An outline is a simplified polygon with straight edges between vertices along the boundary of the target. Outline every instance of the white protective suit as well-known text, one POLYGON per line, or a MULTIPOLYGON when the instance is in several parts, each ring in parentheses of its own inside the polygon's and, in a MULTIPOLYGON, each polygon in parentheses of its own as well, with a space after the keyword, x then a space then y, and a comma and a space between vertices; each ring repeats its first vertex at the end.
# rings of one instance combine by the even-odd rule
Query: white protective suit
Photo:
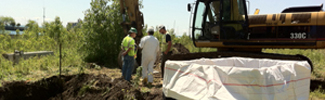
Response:
POLYGON ((140 42, 139 47, 142 48, 142 61, 141 66, 143 67, 142 70, 142 78, 148 78, 149 83, 150 82, 153 82, 153 68, 156 58, 157 54, 159 51, 159 42, 156 37, 153 36, 153 35, 150 35, 143 37, 140 42))

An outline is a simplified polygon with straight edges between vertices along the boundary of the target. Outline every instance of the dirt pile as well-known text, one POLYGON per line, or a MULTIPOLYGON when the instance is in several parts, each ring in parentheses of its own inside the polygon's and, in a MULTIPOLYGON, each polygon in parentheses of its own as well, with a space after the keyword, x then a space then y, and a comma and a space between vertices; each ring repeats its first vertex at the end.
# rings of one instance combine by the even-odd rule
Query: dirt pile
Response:
POLYGON ((142 92, 137 88, 133 87, 130 83, 122 79, 112 79, 105 75, 99 75, 97 76, 85 74, 80 74, 82 75, 63 76, 62 75, 60 79, 58 76, 55 76, 35 82, 31 83, 25 82, 18 82, 4 83, 3 87, 0 90, 0 100, 47 100, 45 99, 51 100, 55 100, 59 99, 63 100, 72 99, 77 99, 106 100, 121 100, 125 99, 130 100, 130 99, 145 100, 151 100, 162 99, 162 92, 158 90, 149 92, 142 92))
POLYGON ((0 88, 0 100, 42 100, 47 99, 50 97, 54 96, 59 93, 63 91, 63 81, 58 78, 59 77, 54 76, 53 77, 41 80, 40 81, 29 84, 29 83, 22 81, 17 82, 5 83, 4 84, 2 88, 0 88))
POLYGON ((176 54, 186 54, 191 52, 183 45, 179 43, 176 43, 172 46, 175 48, 173 52, 174 55, 174 51, 176 54))
MULTIPOLYGON (((174 49, 172 50, 172 54, 187 54, 191 52, 183 45, 179 43, 176 43, 173 45, 174 49)), ((156 61, 154 65, 157 66, 161 66, 159 64, 161 63, 162 55, 159 51, 159 53, 157 55, 156 61)))

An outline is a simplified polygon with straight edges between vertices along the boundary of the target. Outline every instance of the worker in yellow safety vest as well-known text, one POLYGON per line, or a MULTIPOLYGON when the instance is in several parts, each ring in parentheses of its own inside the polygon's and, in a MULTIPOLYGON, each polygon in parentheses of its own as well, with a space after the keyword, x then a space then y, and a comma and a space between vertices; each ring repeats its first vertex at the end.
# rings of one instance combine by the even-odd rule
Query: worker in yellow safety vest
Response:
POLYGON ((122 54, 123 60, 122 73, 122 77, 126 80, 130 82, 132 72, 134 63, 136 56, 137 51, 135 45, 136 47, 135 40, 132 38, 135 38, 137 33, 137 30, 134 28, 132 26, 128 33, 128 37, 127 35, 123 40, 121 44, 121 48, 123 52, 122 54))

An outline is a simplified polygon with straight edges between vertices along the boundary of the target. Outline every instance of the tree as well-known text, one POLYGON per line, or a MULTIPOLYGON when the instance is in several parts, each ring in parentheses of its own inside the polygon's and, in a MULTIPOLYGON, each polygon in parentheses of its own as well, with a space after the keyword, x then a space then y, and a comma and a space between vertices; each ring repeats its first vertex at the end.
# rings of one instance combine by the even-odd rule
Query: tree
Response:
MULTIPOLYGON (((66 42, 62 40, 66 39, 68 31, 64 28, 61 21, 60 22, 60 17, 56 17, 54 21, 49 23, 47 22, 43 23, 43 29, 42 27, 43 33, 42 35, 45 35, 49 37, 54 39, 57 43, 61 43, 66 42)), ((38 33, 39 35, 40 30, 38 33)))
POLYGON ((31 30, 38 31, 38 27, 39 28, 37 23, 35 22, 37 21, 29 20, 27 24, 26 23, 27 29, 27 30, 31 30))
POLYGON ((20 30, 18 29, 16 29, 16 36, 20 36, 20 30))
POLYGON ((10 25, 11 26, 15 26, 17 24, 15 22, 11 22, 10 25))
POLYGON ((92 0, 91 4, 91 8, 86 11, 83 26, 82 24, 84 31, 84 38, 86 42, 84 46, 83 45, 86 55, 85 61, 90 62, 95 62, 112 66, 117 65, 117 57, 119 53, 120 49, 120 45, 122 40, 125 35, 124 36, 123 30, 119 23, 122 22, 122 17, 120 11, 120 7, 119 0, 92 0))
POLYGON ((6 17, 0 16, 0 34, 5 34, 5 26, 9 26, 11 23, 15 23, 15 20, 11 17, 6 17))
POLYGON ((18 26, 18 27, 22 25, 19 23, 18 22, 16 26, 18 26))
POLYGON ((6 17, 0 16, 0 23, 2 23, 6 26, 11 26, 9 25, 15 26, 12 24, 16 22, 15 21, 12 17, 6 17))
POLYGON ((30 20, 29 20, 27 25, 26 23, 26 26, 27 28, 25 33, 27 34, 24 34, 25 39, 26 38, 30 37, 29 34, 29 33, 34 34, 36 34, 36 37, 38 37, 40 29, 39 28, 38 23, 37 25, 36 21, 30 20))
POLYGON ((72 23, 68 23, 66 27, 69 32, 73 27, 72 23))
POLYGON ((2 23, 0 23, 0 34, 4 34, 5 32, 5 25, 2 23))

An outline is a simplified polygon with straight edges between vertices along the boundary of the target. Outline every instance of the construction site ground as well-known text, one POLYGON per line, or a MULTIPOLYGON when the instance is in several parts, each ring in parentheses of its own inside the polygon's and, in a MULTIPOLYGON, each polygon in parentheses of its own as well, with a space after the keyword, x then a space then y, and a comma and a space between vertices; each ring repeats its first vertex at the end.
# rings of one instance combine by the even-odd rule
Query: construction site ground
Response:
MULTIPOLYGON (((133 80, 131 83, 122 79, 121 80, 121 76, 120 69, 116 68, 111 69, 111 68, 102 67, 100 70, 92 68, 90 68, 87 74, 68 75, 58 76, 52 76, 35 82, 21 81, 3 83, 3 87, 0 88, 0 100, 55 100, 59 99, 64 100, 74 100, 78 99, 89 100, 129 100, 133 99, 142 100, 159 100, 163 99, 162 94, 162 80, 159 67, 155 67, 155 72, 159 72, 154 74, 154 81, 152 86, 144 86, 140 81, 136 81, 140 84, 137 86, 135 85, 133 80)), ((325 87, 325 82, 321 80, 311 80, 311 92, 321 87, 325 87)), ((135 75, 133 75, 133 79, 137 79, 135 75)))
MULTIPOLYGON (((92 63, 86 64, 86 71, 82 73, 76 74, 65 74, 61 76, 56 75, 47 77, 34 81, 23 81, 3 82, 0 88, 0 100, 65 100, 126 100, 130 100, 134 99, 139 100, 159 100, 163 99, 162 90, 162 81, 159 56, 154 69, 154 80, 152 86, 143 85, 138 74, 133 74, 131 83, 121 78, 121 69, 117 68, 109 68, 92 63)), ((310 87, 311 91, 319 90, 324 91, 325 85, 324 80, 318 79, 312 79, 310 87)), ((174 45, 174 47, 177 48, 175 52, 182 54, 190 53, 185 47, 179 44, 174 45)))
MULTIPOLYGON (((126 81, 121 78, 121 74, 120 69, 116 68, 111 69, 109 68, 103 67, 99 70, 95 69, 91 69, 86 73, 74 75, 53 76, 46 78, 44 78, 38 81, 34 82, 23 81, 9 82, 3 83, 3 87, 0 88, 0 100, 59 100, 57 99, 66 100, 76 100, 80 99, 85 100, 129 100, 133 99, 140 100, 162 100, 162 79, 160 73, 154 73, 154 81, 152 86, 145 86, 138 80, 138 86, 134 85, 134 81, 130 82, 126 81)), ((154 70, 160 70, 157 66, 154 70)), ((137 76, 133 75, 133 80, 137 76)))

